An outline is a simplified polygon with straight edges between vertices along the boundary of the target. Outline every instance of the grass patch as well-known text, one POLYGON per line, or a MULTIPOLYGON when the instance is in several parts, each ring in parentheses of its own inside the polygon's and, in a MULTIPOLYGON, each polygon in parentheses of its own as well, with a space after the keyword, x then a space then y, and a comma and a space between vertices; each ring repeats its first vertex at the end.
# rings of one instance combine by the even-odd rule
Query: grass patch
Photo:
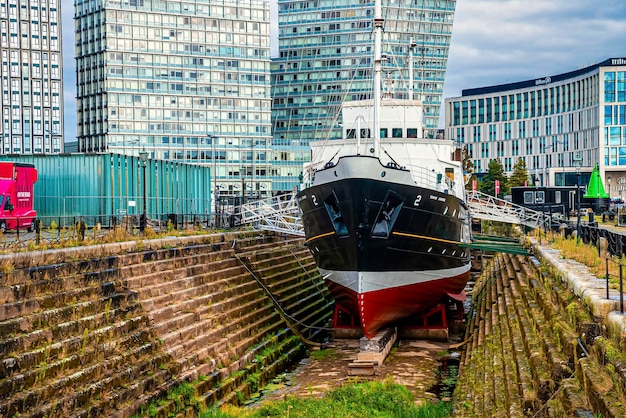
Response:
MULTIPOLYGON (((558 234, 549 232, 546 237, 550 245, 554 248, 560 251, 563 258, 574 260, 587 266, 592 274, 599 278, 606 278, 606 258, 602 255, 598 255, 598 247, 589 244, 585 244, 580 241, 577 242, 573 237, 565 238, 558 234)), ((619 279, 619 264, 626 265, 626 257, 619 258, 612 256, 608 260, 609 286, 614 289, 618 289, 619 279)))
POLYGON ((321 361, 329 359, 333 359, 337 357, 337 351, 333 349, 323 349, 321 350, 315 350, 310 352, 310 357, 315 360, 321 361))
POLYGON ((449 417, 451 413, 451 403, 439 401, 419 406, 416 406, 413 396, 405 387, 396 383, 390 378, 382 382, 350 383, 328 392, 324 398, 297 398, 293 397, 279 402, 266 402, 256 409, 227 407, 220 409, 211 409, 200 414, 199 418, 240 418, 293 417, 303 418, 316 417, 350 418, 365 417, 390 418, 440 418, 449 417))

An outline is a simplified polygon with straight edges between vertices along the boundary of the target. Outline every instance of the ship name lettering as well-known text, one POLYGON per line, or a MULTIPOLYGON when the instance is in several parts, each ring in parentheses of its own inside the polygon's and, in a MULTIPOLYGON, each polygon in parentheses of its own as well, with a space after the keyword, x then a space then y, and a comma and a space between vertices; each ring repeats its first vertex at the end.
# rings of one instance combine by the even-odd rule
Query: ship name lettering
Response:
POLYGON ((438 196, 434 195, 430 195, 430 199, 433 200, 437 200, 438 198, 438 196))

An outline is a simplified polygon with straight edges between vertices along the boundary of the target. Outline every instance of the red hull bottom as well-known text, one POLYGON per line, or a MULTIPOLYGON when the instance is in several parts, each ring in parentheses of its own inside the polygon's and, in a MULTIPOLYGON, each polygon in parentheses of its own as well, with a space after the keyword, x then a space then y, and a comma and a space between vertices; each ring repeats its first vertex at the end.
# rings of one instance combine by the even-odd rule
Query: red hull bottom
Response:
POLYGON ((366 337, 371 339, 381 329, 398 321, 423 312, 431 308, 449 296, 459 297, 465 285, 469 279, 470 271, 461 275, 453 277, 396 287, 362 293, 359 293, 331 281, 326 281, 330 291, 335 297, 336 303, 360 320, 360 325, 366 337))

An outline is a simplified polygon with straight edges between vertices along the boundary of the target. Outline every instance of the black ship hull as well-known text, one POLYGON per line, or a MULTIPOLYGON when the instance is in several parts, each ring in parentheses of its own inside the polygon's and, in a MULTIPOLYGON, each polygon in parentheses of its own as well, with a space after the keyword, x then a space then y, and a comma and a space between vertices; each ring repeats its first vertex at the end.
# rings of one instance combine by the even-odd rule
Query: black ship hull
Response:
MULTIPOLYGON (((368 337, 384 326, 423 311, 435 305, 447 296, 461 295, 469 278, 470 262, 469 248, 462 245, 469 240, 468 209, 461 200, 445 191, 417 186, 410 181, 401 181, 404 173, 387 170, 389 181, 380 176, 339 178, 312 186, 299 193, 298 197, 307 244, 337 303, 360 319, 361 326, 368 337)), ((371 157, 351 157, 361 159, 360 163, 371 163, 371 157)))

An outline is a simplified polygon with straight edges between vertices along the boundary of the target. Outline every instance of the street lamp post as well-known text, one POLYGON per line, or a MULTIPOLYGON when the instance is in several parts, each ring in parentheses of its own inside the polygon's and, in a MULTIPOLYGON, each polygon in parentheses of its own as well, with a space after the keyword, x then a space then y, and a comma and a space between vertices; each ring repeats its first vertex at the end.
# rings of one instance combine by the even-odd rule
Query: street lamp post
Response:
POLYGON ((241 195, 241 204, 244 204, 245 196, 245 190, 246 184, 245 186, 246 167, 244 166, 242 166, 241 173, 241 186, 242 190, 241 195))
MULTIPOLYGON (((563 147, 563 150, 561 162, 562 170, 562 176, 561 185, 564 186, 566 185, 565 178, 566 177, 565 170, 565 142, 558 140, 556 140, 550 145, 545 146, 545 150, 551 149, 558 154, 558 146, 560 143, 563 147)), ((557 183, 555 178, 554 182, 556 187, 557 183)), ((555 172, 555 176, 556 178, 556 173, 555 172)))
POLYGON ((580 237, 581 231, 580 196, 580 175, 582 158, 578 153, 573 159, 576 164, 576 168, 577 178, 576 183, 577 217, 577 231, 576 244, 578 245, 580 237))
POLYGON ((216 149, 215 144, 219 138, 215 135, 210 134, 207 136, 211 143, 212 152, 211 158, 213 167, 212 172, 211 174, 213 183, 212 185, 214 190, 218 189, 217 188, 216 167, 216 149))
POLYGON ((217 161, 216 148, 216 142, 219 140, 217 135, 210 134, 207 136, 211 143, 211 159, 213 167, 211 173, 212 188, 214 191, 214 212, 217 217, 218 211, 218 204, 219 188, 217 182, 217 173, 216 168, 217 164, 216 159, 217 161))
POLYGON ((146 167, 147 163, 148 153, 144 149, 139 152, 139 158, 142 164, 143 182, 143 210, 140 221, 140 230, 143 232, 145 229, 147 222, 147 203, 146 198, 147 200, 146 183, 146 167))
POLYGON ((254 187, 254 140, 252 137, 251 142, 251 173, 250 192, 249 194, 251 201, 253 197, 254 187))

